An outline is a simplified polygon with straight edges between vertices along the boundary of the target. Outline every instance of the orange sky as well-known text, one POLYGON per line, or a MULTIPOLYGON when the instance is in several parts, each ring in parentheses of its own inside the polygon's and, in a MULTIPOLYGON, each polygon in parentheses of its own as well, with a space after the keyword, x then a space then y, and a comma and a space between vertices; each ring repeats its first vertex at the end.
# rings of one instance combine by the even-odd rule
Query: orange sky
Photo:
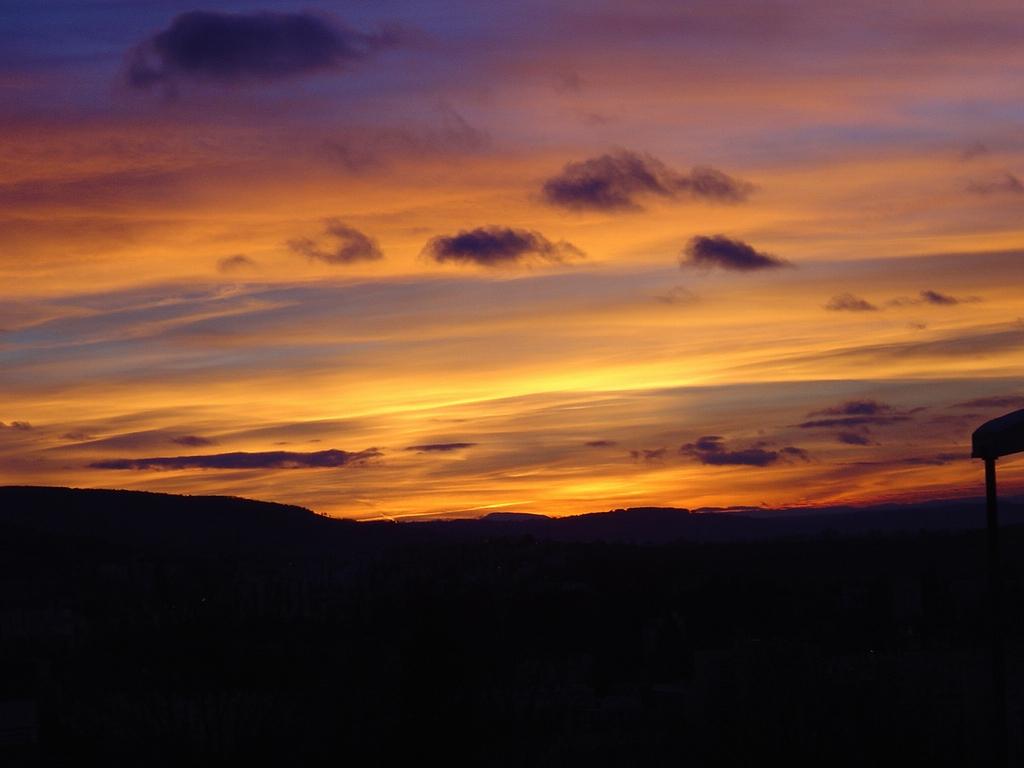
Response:
MULTIPOLYGON (((1024 405, 1024 65, 1019 54, 1024 12, 1018 2, 861 2, 830 9, 808 1, 659 3, 524 3, 513 9, 454 3, 187 5, 169 0, 144 5, 12 3, 0 16, 17 38, 0 71, 0 482, 233 494, 301 504, 329 514, 362 518, 482 514, 495 509, 567 514, 627 506, 815 505, 976 494, 981 469, 968 459, 970 430, 986 419, 1024 405)), ((1010 490, 1024 490, 1024 461, 1006 461, 1000 476, 1010 490)))

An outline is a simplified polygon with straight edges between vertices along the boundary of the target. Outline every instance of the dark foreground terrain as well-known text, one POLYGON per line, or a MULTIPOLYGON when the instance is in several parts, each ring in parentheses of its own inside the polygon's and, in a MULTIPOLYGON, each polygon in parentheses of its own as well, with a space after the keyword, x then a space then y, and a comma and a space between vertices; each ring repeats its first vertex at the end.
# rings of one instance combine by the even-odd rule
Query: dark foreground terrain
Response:
MULTIPOLYGON (((628 510, 561 521, 502 515, 476 522, 370 525, 324 519, 300 508, 225 498, 32 488, 0 488, 0 765, 141 766, 468 764, 482 766, 643 765, 983 765, 989 758, 991 708, 983 510, 972 502, 840 511, 818 516, 689 514, 681 510, 628 510)), ((1021 505, 1007 505, 1004 550, 1011 749, 1020 758, 1024 682, 1024 530, 1021 505)))

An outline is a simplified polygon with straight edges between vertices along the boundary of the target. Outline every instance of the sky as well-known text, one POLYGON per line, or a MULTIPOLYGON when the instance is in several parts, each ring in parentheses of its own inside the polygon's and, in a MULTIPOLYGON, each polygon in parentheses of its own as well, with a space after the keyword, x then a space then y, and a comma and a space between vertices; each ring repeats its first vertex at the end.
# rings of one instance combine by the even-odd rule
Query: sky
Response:
MULTIPOLYGON (((979 494, 982 469, 969 458, 971 432, 980 422, 1024 406, 1024 10, 1019 0, 676 2, 231 2, 6 0, 0 14, 0 482, 244 496, 300 504, 325 514, 355 518, 474 517, 497 511, 573 514, 630 506, 796 507, 905 501, 979 494)), ((1004 460, 1002 487, 1024 492, 1024 460, 1004 460)))

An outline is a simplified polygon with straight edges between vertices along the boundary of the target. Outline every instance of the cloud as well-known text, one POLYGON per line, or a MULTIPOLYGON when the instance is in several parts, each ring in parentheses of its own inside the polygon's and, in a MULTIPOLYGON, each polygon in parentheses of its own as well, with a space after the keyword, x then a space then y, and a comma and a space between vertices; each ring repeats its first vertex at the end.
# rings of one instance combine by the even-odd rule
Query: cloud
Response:
POLYGON ((825 306, 826 309, 832 311, 853 311, 857 312, 870 311, 877 311, 878 307, 874 305, 862 298, 850 293, 844 293, 832 297, 825 306))
POLYGON ((779 453, 785 456, 794 457, 806 462, 810 461, 810 454, 804 449, 793 446, 787 446, 779 449, 779 453))
POLYGON ((442 443, 415 445, 405 448, 406 451, 427 452, 450 452, 464 449, 476 446, 478 443, 470 442, 453 442, 451 443, 442 443))
POLYGON ((691 290, 683 286, 674 286, 665 293, 655 296, 654 299, 660 303, 671 305, 683 305, 693 303, 697 301, 697 294, 691 290))
POLYGON ((853 445, 865 445, 872 444, 866 436, 868 426, 883 426, 910 420, 912 412, 898 412, 890 405, 870 399, 848 400, 838 405, 808 413, 808 417, 825 416, 835 418, 813 419, 797 425, 801 429, 828 428, 839 428, 844 430, 837 436, 839 441, 853 445), (850 430, 854 428, 861 428, 859 433, 850 430))
POLYGON ((966 189, 971 193, 985 196, 997 194, 1011 194, 1020 195, 1024 194, 1024 183, 1015 174, 1004 172, 983 180, 973 180, 968 183, 966 189))
POLYGON ((631 450, 628 455, 635 461, 641 460, 648 461, 658 461, 663 460, 667 452, 667 448, 661 447, 662 448, 652 449, 631 450))
POLYGON ((936 305, 955 305, 960 303, 960 300, 952 296, 941 293, 933 290, 925 290, 920 292, 920 296, 924 302, 936 305))
POLYGON ((945 452, 929 456, 917 457, 908 457, 900 459, 898 463, 909 466, 942 466, 957 461, 967 460, 970 456, 965 452, 961 453, 945 452))
POLYGON ((854 416, 837 418, 810 420, 796 425, 802 429, 827 428, 844 428, 873 425, 880 426, 909 421, 911 416, 900 414, 872 416, 854 416))
MULTIPOLYGON (((920 291, 917 297, 899 297, 886 302, 887 306, 892 307, 918 306, 925 304, 936 306, 953 306, 964 303, 974 303, 982 300, 977 297, 957 297, 934 290, 929 289, 920 291)), ((824 308, 831 311, 848 311, 857 312, 878 311, 880 308, 863 298, 851 293, 842 293, 832 297, 824 308)))
POLYGON ((546 180, 542 187, 542 198, 550 204, 572 210, 590 210, 617 211, 640 210, 637 199, 647 197, 677 198, 681 196, 717 202, 740 202, 746 200, 754 186, 748 182, 736 179, 712 167, 695 167, 687 174, 674 171, 652 156, 625 150, 620 150, 585 160, 567 163, 559 174, 546 180))
POLYGON ((78 442, 92 440, 96 437, 94 434, 90 432, 82 430, 77 430, 64 433, 60 435, 61 439, 78 442))
POLYGON ((564 262, 567 258, 582 257, 584 253, 567 241, 552 242, 536 231, 498 226, 489 226, 468 230, 463 230, 454 235, 433 237, 424 248, 422 254, 439 263, 449 262, 494 267, 520 263, 531 257, 550 262, 564 262))
POLYGON ((893 409, 890 405, 867 399, 847 401, 839 405, 809 413, 808 416, 825 415, 866 416, 872 416, 892 413, 893 409))
POLYGON ((178 15, 167 28, 147 39, 130 51, 128 58, 127 81, 133 87, 143 89, 159 84, 172 85, 181 81, 203 81, 224 84, 240 84, 271 81, 330 70, 339 70, 362 60, 395 41, 394 35, 362 33, 314 14, 265 12, 235 14, 206 11, 192 11, 178 15))
POLYGON ((328 219, 325 223, 325 235, 337 242, 331 249, 325 249, 309 238, 300 238, 289 240, 287 244, 292 251, 311 259, 333 264, 350 264, 361 261, 370 261, 382 259, 383 255, 376 241, 358 230, 351 227, 336 219, 328 219))
POLYGON ((722 437, 713 435, 699 437, 695 442, 682 445, 679 450, 680 454, 692 456, 702 464, 714 466, 742 466, 765 467, 792 458, 809 461, 809 454, 803 449, 793 446, 788 446, 775 450, 768 449, 761 444, 738 450, 729 450, 725 447, 722 437))
POLYGON ((376 449, 353 452, 332 449, 307 453, 284 451, 256 452, 239 452, 205 455, 132 459, 116 459, 93 462, 87 466, 97 469, 130 470, 230 469, 280 469, 333 468, 363 463, 382 454, 376 449))
MULTIPOLYGON (((930 360, 969 357, 974 359, 985 356, 1018 352, 1024 344, 1024 321, 1019 321, 970 328, 965 332, 959 329, 942 337, 923 341, 856 345, 829 351, 774 358, 770 366, 804 364, 819 366, 841 361, 862 366, 871 366, 885 360, 894 360, 906 365, 911 360, 926 359, 930 360)), ((764 364, 759 363, 741 366, 745 368, 757 368, 764 364)))
POLYGON ((236 255, 227 256, 219 259, 217 263, 218 271, 226 273, 236 271, 240 269, 251 268, 256 266, 256 262, 247 256, 242 254, 234 254, 236 255))
POLYGON ((955 408, 1019 408, 1024 407, 1024 395, 999 395, 976 398, 971 400, 958 403, 952 406, 955 408))
POLYGON ((601 440, 594 440, 585 442, 584 445, 587 447, 596 448, 613 447, 618 444, 616 441, 600 439, 601 440))
POLYGON ((890 306, 900 307, 905 306, 915 306, 925 304, 929 304, 935 306, 954 306, 965 303, 975 303, 982 300, 978 297, 974 296, 962 297, 958 297, 928 289, 919 292, 918 296, 913 298, 903 297, 897 298, 888 302, 890 306))
MULTIPOLYGON (((133 169, 90 173, 85 175, 30 178, 0 186, 0 207, 17 209, 32 208, 72 207, 77 210, 103 210, 142 203, 164 205, 181 202, 187 183, 186 173, 179 170, 159 170, 139 167, 133 169)), ((49 229, 56 225, 50 221, 49 229)))
POLYGON ((28 431, 32 429, 32 425, 28 422, 24 421, 14 421, 7 423, 0 421, 0 429, 5 429, 17 431, 28 431))
POLYGON ((967 161, 990 154, 991 150, 986 144, 980 141, 976 141, 963 148, 959 155, 960 159, 967 161))
POLYGON ((182 446, 197 447, 212 445, 216 444, 216 441, 196 435, 185 435, 173 438, 169 441, 182 446))
POLYGON ((696 236, 690 240, 680 259, 680 266, 685 267, 696 266, 710 268, 714 267, 734 271, 752 271, 790 266, 790 263, 771 254, 758 251, 743 241, 730 239, 724 235, 719 234, 712 236, 696 236))

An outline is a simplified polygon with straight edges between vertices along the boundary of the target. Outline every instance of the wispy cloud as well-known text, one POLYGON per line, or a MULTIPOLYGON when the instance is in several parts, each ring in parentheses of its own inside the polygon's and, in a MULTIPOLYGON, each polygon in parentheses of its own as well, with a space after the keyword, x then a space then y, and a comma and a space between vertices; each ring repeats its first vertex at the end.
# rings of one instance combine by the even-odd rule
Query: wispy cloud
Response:
POLYGON ((249 257, 243 254, 236 254, 220 258, 217 262, 217 267, 220 272, 227 273, 235 272, 239 270, 251 268, 256 266, 256 262, 249 257))
POLYGON ((826 309, 832 311, 851 311, 856 312, 877 311, 879 308, 865 299, 850 293, 844 293, 833 296, 825 306, 826 309))
POLYGON ((449 443, 436 443, 415 445, 407 447, 403 450, 425 453, 444 453, 462 450, 476 446, 478 443, 470 442, 451 442, 449 443))
POLYGON ((952 407, 959 408, 1019 408, 1024 407, 1024 395, 1019 395, 1012 394, 1008 395, 1001 395, 981 397, 957 403, 952 407))
POLYGON ((356 464, 362 464, 381 455, 375 448, 356 452, 331 449, 307 453, 284 451, 254 452, 237 452, 205 455, 102 460, 90 463, 89 468, 111 470, 171 470, 194 469, 228 469, 233 470, 335 468, 356 464))
POLYGON ((986 196, 1003 194, 1018 195, 1024 195, 1024 183, 1015 175, 1009 172, 1002 172, 983 179, 976 179, 967 183, 966 190, 974 194, 986 196))
POLYGON ((362 261, 374 261, 383 258, 383 254, 376 240, 337 219, 328 219, 325 223, 323 238, 330 242, 326 247, 316 240, 306 237, 289 240, 287 244, 292 251, 313 260, 318 260, 329 264, 346 265, 362 261))

